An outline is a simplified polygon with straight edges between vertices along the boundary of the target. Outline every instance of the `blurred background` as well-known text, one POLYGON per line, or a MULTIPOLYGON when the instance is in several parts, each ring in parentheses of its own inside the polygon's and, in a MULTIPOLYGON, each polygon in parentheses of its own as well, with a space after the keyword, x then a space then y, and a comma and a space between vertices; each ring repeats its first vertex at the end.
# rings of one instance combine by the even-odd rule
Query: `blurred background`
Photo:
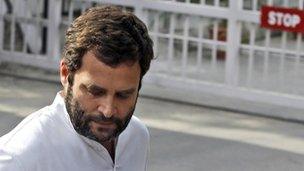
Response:
POLYGON ((156 58, 144 80, 140 98, 136 113, 150 128, 152 140, 150 170, 300 170, 304 169, 303 158, 304 133, 302 133, 304 120, 304 79, 304 34, 261 28, 260 21, 261 8, 265 5, 279 7, 303 9, 304 5, 303 0, 0 0, 0 135, 4 134, 14 127, 23 118, 32 112, 50 103, 55 95, 60 89, 58 70, 65 32, 72 20, 83 13, 87 8, 102 4, 114 4, 134 13, 146 23, 154 43, 154 49, 156 58))

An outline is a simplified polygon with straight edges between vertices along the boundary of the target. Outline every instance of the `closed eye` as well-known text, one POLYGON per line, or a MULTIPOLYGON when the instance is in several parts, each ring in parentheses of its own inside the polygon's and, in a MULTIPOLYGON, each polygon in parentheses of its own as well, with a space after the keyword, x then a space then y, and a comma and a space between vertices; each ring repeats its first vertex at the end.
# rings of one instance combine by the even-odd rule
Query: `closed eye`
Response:
POLYGON ((116 96, 121 99, 127 99, 134 95, 135 91, 135 89, 133 88, 130 89, 121 91, 116 93, 116 96))
POLYGON ((134 93, 117 93, 116 96, 121 99, 127 99, 134 93))
POLYGON ((90 90, 89 88, 88 92, 92 95, 96 97, 99 97, 104 95, 105 93, 105 91, 95 90, 90 90))
POLYGON ((87 92, 91 95, 95 97, 99 97, 104 95, 105 93, 106 95, 106 90, 100 87, 93 85, 91 86, 86 87, 87 92))

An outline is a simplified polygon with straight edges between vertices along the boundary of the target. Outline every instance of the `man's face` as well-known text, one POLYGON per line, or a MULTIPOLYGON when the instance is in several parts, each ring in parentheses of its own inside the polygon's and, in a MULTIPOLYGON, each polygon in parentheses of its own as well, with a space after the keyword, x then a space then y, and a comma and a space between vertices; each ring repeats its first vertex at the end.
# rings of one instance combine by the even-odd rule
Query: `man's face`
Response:
POLYGON ((67 110, 70 116, 72 124, 77 132, 89 138, 102 143, 118 136, 125 128, 128 124, 134 112, 138 93, 138 89, 140 78, 140 67, 138 62, 132 63, 121 64, 113 68, 99 61, 92 52, 88 52, 83 56, 81 68, 74 73, 73 85, 69 84, 68 79, 69 75, 72 76, 71 73, 68 73, 64 65, 61 65, 61 80, 65 89, 65 99, 67 110))

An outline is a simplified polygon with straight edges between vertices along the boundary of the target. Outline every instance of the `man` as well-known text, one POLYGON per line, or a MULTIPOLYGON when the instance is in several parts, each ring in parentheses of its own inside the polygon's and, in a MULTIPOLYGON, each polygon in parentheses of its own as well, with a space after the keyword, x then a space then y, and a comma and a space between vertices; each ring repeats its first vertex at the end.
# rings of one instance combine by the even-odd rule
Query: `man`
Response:
POLYGON ((118 170, 127 171, 139 171, 146 170, 149 141, 148 129, 133 115, 142 79, 148 70, 153 57, 152 42, 149 36, 145 25, 137 17, 130 13, 124 12, 119 8, 111 6, 91 8, 73 22, 67 31, 63 57, 60 66, 60 77, 63 88, 57 95, 52 105, 41 109, 25 118, 17 127, 7 134, 0 138, 0 171, 56 171, 102 171, 118 170))

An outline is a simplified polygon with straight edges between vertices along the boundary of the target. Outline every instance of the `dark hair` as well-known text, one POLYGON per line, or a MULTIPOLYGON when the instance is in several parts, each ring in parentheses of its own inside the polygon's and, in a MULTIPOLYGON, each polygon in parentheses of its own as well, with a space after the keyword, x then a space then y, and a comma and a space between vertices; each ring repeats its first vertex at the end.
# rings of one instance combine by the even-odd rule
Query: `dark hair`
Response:
POLYGON ((92 51, 97 58, 97 59, 106 64, 114 67, 122 63, 133 62, 138 61, 141 69, 140 82, 141 83, 142 78, 149 69, 151 61, 154 57, 153 50, 153 43, 148 34, 148 31, 144 23, 131 12, 124 12, 121 8, 113 6, 97 6, 89 9, 84 13, 73 21, 66 33, 66 41, 63 56, 64 61, 67 66, 69 71, 73 73, 81 67, 82 58, 87 51, 92 51))

